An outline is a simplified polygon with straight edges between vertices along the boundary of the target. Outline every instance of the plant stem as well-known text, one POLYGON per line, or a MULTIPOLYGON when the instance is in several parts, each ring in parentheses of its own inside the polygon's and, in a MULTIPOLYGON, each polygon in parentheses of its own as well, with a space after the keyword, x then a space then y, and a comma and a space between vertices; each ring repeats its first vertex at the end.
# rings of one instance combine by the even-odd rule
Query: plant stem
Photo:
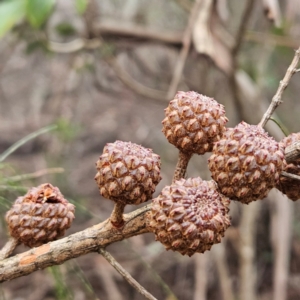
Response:
POLYGON ((123 215, 126 204, 122 202, 116 202, 114 208, 110 217, 110 220, 113 226, 119 228, 123 226, 124 224, 123 215))
POLYGON ((173 178, 172 182, 174 182, 184 177, 186 173, 188 164, 193 154, 191 153, 187 153, 180 150, 179 152, 178 161, 175 169, 173 178))
POLYGON ((0 253, 0 260, 2 260, 10 256, 19 243, 19 241, 18 240, 14 238, 10 238, 8 241, 1 250, 0 253))

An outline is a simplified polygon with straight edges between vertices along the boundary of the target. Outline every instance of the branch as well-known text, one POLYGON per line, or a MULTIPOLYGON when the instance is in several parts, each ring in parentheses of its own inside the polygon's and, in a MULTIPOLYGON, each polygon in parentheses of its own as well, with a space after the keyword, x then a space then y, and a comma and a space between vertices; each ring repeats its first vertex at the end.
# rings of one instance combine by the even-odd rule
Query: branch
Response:
POLYGON ((300 159, 300 141, 299 141, 285 148, 285 158, 287 163, 291 163, 299 159, 300 159))
POLYGON ((98 252, 118 271, 129 284, 133 287, 141 294, 147 299, 152 300, 158 300, 153 296, 130 275, 111 255, 111 254, 102 248, 100 248, 98 252))
POLYGON ((276 93, 272 99, 272 101, 268 109, 264 115, 258 126, 264 127, 277 107, 282 103, 282 100, 281 100, 284 89, 285 90, 289 83, 291 78, 292 78, 293 74, 297 72, 297 67, 299 62, 300 56, 300 46, 296 51, 293 59, 292 62, 287 70, 285 75, 283 79, 280 83, 278 89, 276 93))
POLYGON ((293 174, 283 171, 282 170, 281 175, 282 175, 289 178, 297 180, 300 180, 300 176, 293 174))
POLYGON ((0 282, 2 282, 30 274, 36 271, 50 266, 62 264, 66 261, 92 252, 96 252, 101 247, 105 247, 112 243, 114 243, 133 236, 148 232, 148 224, 147 215, 152 205, 148 205, 131 213, 124 215, 124 227, 121 229, 117 229, 110 223, 109 219, 103 222, 59 240, 46 244, 10 258, 4 260, 0 262, 0 282))
POLYGON ((14 238, 10 238, 8 241, 1 250, 0 253, 0 261, 10 256, 16 247, 18 246, 19 242, 18 240, 14 238))

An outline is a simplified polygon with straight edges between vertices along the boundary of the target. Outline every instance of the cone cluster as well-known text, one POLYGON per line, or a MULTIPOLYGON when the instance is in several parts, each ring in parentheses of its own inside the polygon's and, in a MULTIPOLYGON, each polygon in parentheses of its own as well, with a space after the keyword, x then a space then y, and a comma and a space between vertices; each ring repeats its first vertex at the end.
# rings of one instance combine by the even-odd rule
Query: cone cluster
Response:
MULTIPOLYGON (((288 198, 294 201, 300 199, 300 184, 299 180, 294 179, 287 177, 281 175, 279 181, 276 186, 276 188, 286 195, 288 198)), ((297 160, 292 163, 284 163, 283 171, 300 176, 300 161, 298 160, 297 160)), ((287 137, 283 139, 280 143, 283 148, 284 149, 292 144, 300 141, 300 133, 292 133, 287 137)))
POLYGON ((213 181, 205 181, 199 178, 180 179, 171 185, 164 188, 158 197, 154 199, 151 212, 150 230, 155 233, 156 240, 160 241, 167 249, 180 252, 181 254, 190 256, 197 252, 203 253, 205 251, 210 249, 213 244, 220 243, 225 231, 230 226, 230 218, 228 214, 230 200, 218 192, 216 185, 213 181))
POLYGON ((224 133, 220 141, 216 142, 213 148, 213 153, 209 159, 209 168, 212 174, 212 178, 216 181, 221 192, 232 200, 237 200, 246 204, 256 200, 265 198, 270 190, 275 186, 279 179, 280 174, 283 169, 284 163, 284 152, 283 147, 265 132, 261 127, 242 122, 234 128, 228 128, 224 133))
POLYGON ((191 91, 189 92, 178 92, 176 95, 174 100, 170 101, 169 105, 165 110, 165 118, 162 122, 163 126, 162 130, 169 142, 175 146, 181 151, 198 154, 203 154, 212 150, 213 143, 219 140, 222 134, 225 129, 225 125, 228 120, 225 114, 224 106, 213 99, 191 91))
POLYGON ((17 198, 11 209, 6 214, 6 220, 8 227, 11 236, 15 238, 25 245, 31 247, 36 247, 40 245, 56 239, 64 235, 66 230, 70 227, 74 218, 75 207, 65 199, 57 187, 53 187, 51 184, 47 183, 34 188, 30 189, 25 196, 17 198))
POLYGON ((98 172, 95 177, 95 179, 99 187, 100 193, 103 197, 119 202, 123 202, 126 204, 139 204, 149 200, 154 192, 157 184, 161 181, 160 168, 161 164, 160 157, 151 150, 143 147, 134 143, 128 142, 116 141, 116 142, 106 144, 102 154, 96 164, 98 172))

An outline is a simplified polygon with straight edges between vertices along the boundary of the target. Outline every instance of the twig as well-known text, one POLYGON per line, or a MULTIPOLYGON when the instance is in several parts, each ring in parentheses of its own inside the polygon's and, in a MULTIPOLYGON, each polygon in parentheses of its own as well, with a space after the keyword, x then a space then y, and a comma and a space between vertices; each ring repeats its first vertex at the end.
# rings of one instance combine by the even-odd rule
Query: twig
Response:
POLYGON ((47 168, 49 169, 40 170, 32 173, 19 175, 6 178, 5 178, 1 181, 8 182, 15 182, 25 180, 38 178, 45 175, 50 174, 61 173, 65 172, 63 168, 47 168))
POLYGON ((98 251, 121 275, 122 275, 125 280, 141 294, 147 299, 152 300, 157 300, 156 298, 147 291, 146 291, 144 287, 139 284, 120 264, 113 258, 111 254, 104 249, 102 248, 101 247, 98 251))
POLYGON ((268 109, 264 115, 258 126, 264 127, 277 107, 281 104, 282 100, 281 100, 283 92, 286 88, 288 85, 290 80, 294 73, 296 73, 297 69, 296 69, 299 62, 300 56, 300 46, 296 51, 293 59, 292 62, 287 70, 283 80, 281 80, 278 89, 276 93, 272 99, 272 101, 268 109))
POLYGON ((297 180, 300 180, 300 176, 293 174, 283 171, 282 170, 281 175, 282 175, 289 178, 297 180))
POLYGON ((300 141, 299 141, 285 148, 285 158, 287 163, 290 163, 295 161, 299 159, 300 159, 300 141))
POLYGON ((0 261, 10 256, 19 243, 19 241, 18 240, 14 238, 10 238, 8 241, 1 250, 0 253, 0 261))
POLYGON ((123 215, 126 204, 120 201, 115 203, 114 208, 110 217, 110 220, 113 225, 114 226, 118 228, 122 227, 124 224, 123 215))
POLYGON ((98 251, 99 247, 105 247, 110 244, 130 237, 148 232, 148 215, 151 205, 147 205, 142 208, 128 214, 124 214, 124 226, 120 229, 115 228, 108 219, 103 222, 59 240, 38 247, 4 260, 0 261, 0 282, 2 282, 30 274, 38 270, 54 265, 58 265, 73 258, 89 253, 98 251))
POLYGON ((192 9, 188 22, 188 24, 185 30, 182 41, 183 46, 179 55, 176 66, 175 67, 173 75, 169 88, 167 96, 169 100, 170 99, 174 96, 177 90, 178 85, 180 81, 185 63, 190 49, 192 37, 192 34, 195 22, 196 22, 202 0, 196 0, 192 9))
POLYGON ((192 156, 192 153, 187 153, 180 150, 179 152, 177 164, 175 169, 173 178, 172 182, 174 182, 179 179, 184 178, 188 165, 189 162, 192 156))
POLYGON ((100 267, 97 267, 96 270, 97 273, 100 277, 103 282, 103 287, 106 293, 107 298, 105 299, 110 300, 123 300, 123 295, 121 291, 119 289, 117 283, 114 278, 115 273, 113 269, 108 266, 107 267, 103 265, 102 261, 102 257, 98 257, 101 259, 101 263, 100 267))

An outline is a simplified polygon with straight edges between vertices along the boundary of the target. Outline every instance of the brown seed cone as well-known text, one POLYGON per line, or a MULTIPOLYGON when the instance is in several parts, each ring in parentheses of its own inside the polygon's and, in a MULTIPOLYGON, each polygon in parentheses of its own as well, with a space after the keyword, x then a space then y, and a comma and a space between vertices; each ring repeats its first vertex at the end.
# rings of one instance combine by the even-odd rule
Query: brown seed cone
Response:
POLYGON ((217 187, 215 181, 204 181, 199 177, 197 178, 181 179, 177 181, 170 186, 166 186, 158 197, 153 200, 150 224, 149 222, 150 230, 155 233, 156 239, 159 241, 169 250, 177 251, 184 255, 190 256, 197 252, 201 253, 210 249, 213 244, 220 243, 225 231, 230 225, 230 218, 228 214, 229 199, 217 191, 217 187))
POLYGON ((225 114, 224 106, 220 104, 212 98, 191 91, 189 92, 178 92, 176 95, 174 100, 170 101, 169 105, 165 110, 165 119, 162 121, 163 127, 162 131, 165 135, 170 143, 174 145, 181 151, 199 154, 203 154, 212 150, 213 143, 219 140, 222 134, 225 129, 225 125, 228 120, 225 114))
POLYGON ((66 230, 70 227, 74 218, 75 207, 65 199, 57 187, 53 187, 51 184, 47 183, 34 188, 30 189, 25 196, 17 198, 11 209, 6 214, 6 220, 8 227, 11 236, 17 239, 23 244, 32 248, 56 239, 64 235, 66 230))
POLYGON ((213 153, 209 159, 209 168, 212 174, 212 177, 217 183, 221 193, 233 200, 237 200, 246 204, 256 200, 265 198, 270 189, 274 187, 279 180, 279 176, 283 168, 284 158, 284 152, 282 147, 260 127, 242 122, 234 128, 227 129, 220 141, 214 144, 213 153))
POLYGON ((130 142, 115 141, 117 142, 106 144, 102 154, 96 164, 98 172, 95 177, 95 179, 99 187, 100 193, 103 197, 113 200, 117 202, 122 202, 126 204, 139 204, 151 199, 157 184, 161 181, 160 168, 160 157, 151 150, 130 142))
MULTIPOLYGON (((276 188, 286 195, 288 198, 294 201, 300 199, 300 184, 299 180, 294 179, 286 177, 281 175, 279 181, 276 186, 276 188)), ((298 160, 290 164, 289 162, 289 164, 285 162, 284 166, 283 171, 300 176, 300 161, 298 160)), ((294 143, 300 141, 300 133, 293 133, 283 139, 280 143, 284 149, 294 143)))

